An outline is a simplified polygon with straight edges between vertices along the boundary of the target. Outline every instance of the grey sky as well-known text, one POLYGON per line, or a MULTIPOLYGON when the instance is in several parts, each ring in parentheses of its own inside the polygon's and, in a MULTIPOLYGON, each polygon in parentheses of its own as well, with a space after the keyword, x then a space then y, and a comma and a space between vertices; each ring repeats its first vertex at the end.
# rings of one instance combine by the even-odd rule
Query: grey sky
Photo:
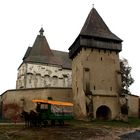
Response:
POLYGON ((1 68, 0 75, 0 94, 9 89, 14 89, 16 85, 17 70, 22 62, 22 57, 23 57, 28 46, 32 46, 37 35, 42 25, 45 31, 45 35, 51 48, 57 50, 68 51, 69 46, 73 43, 80 31, 92 7, 93 2, 94 6, 112 32, 114 33, 123 40, 123 50, 120 55, 128 60, 131 67, 132 65, 132 75, 136 82, 131 86, 131 90, 133 94, 140 95, 140 85, 139 87, 140 79, 140 70, 139 63, 140 57, 139 53, 140 47, 139 37, 140 29, 140 22, 139 15, 140 11, 139 4, 139 0, 89 0, 31 0, 0 0, 0 46, 1 44, 0 59, 1 68))

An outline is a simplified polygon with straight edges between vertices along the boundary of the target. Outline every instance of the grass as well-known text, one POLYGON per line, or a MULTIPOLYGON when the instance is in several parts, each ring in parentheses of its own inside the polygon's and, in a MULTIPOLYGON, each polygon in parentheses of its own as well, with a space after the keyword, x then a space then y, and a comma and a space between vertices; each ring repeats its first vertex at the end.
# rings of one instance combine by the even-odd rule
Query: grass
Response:
POLYGON ((129 117, 128 122, 116 121, 115 120, 109 121, 102 121, 96 120, 89 122, 88 121, 72 120, 68 122, 65 123, 65 126, 57 126, 53 127, 49 126, 45 128, 26 128, 22 125, 0 125, 0 140, 9 140, 7 139, 16 140, 32 140, 30 139, 39 140, 45 140, 46 138, 52 140, 57 140, 61 139, 66 140, 71 140, 75 139, 80 140, 83 136, 85 139, 91 137, 98 135, 109 135, 112 130, 117 128, 117 132, 119 129, 121 132, 121 128, 123 128, 123 131, 128 128, 132 128, 137 127, 140 125, 140 119, 138 118, 130 118, 129 117))
POLYGON ((78 127, 80 123, 80 126, 84 127, 88 126, 86 127, 94 127, 99 126, 97 127, 103 126, 118 127, 136 127, 140 126, 140 118, 134 118, 130 117, 132 118, 128 118, 128 122, 121 121, 117 120, 101 120, 103 121, 99 120, 95 120, 90 122, 86 121, 73 120, 69 123, 74 127, 78 127))
MULTIPOLYGON (((89 126, 93 127, 96 126, 94 127, 99 126, 104 126, 119 127, 136 127, 140 126, 140 118, 129 117, 128 120, 128 122, 121 121, 117 120, 99 120, 87 121, 77 120, 73 120, 66 122, 67 125, 67 123, 72 127, 79 127, 77 126, 83 127, 88 126, 89 128, 89 126)), ((1 120, 0 118, 0 123, 9 123, 9 121, 5 120, 1 120)))

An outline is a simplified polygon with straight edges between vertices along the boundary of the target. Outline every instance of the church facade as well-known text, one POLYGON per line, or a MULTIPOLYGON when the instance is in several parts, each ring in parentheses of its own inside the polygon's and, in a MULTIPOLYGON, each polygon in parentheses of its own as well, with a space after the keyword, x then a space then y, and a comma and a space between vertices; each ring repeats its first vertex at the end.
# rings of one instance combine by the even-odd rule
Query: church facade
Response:
POLYGON ((18 74, 16 84, 16 89, 12 90, 8 90, 1 95, 1 107, 3 117, 8 119, 13 118, 15 114, 19 114, 23 109, 28 111, 35 108, 35 105, 30 100, 37 99, 46 99, 51 96, 54 100, 63 101, 68 101, 74 103, 73 113, 75 118, 83 120, 104 119, 110 120, 111 119, 121 119, 127 116, 138 117, 139 113, 139 97, 134 95, 122 95, 120 92, 122 82, 120 72, 120 65, 119 54, 122 50, 122 40, 114 34, 112 33, 94 7, 92 8, 89 14, 81 31, 76 39, 69 49, 69 53, 50 49, 50 48, 45 36, 43 34, 44 30, 41 27, 40 33, 37 37, 32 47, 28 48, 23 58, 23 62, 18 69, 18 74), (127 111, 123 114, 123 107, 127 107, 127 111))

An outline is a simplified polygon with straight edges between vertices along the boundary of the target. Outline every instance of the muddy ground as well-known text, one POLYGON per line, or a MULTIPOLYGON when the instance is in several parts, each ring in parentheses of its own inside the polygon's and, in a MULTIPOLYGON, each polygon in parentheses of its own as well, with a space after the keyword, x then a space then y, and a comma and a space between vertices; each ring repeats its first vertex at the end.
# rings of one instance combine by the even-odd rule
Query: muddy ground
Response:
POLYGON ((131 131, 135 131, 135 130, 140 128, 136 127, 138 128, 123 127, 103 125, 94 125, 93 123, 83 122, 85 123, 79 122, 77 123, 67 123, 63 126, 58 126, 60 125, 54 126, 48 126, 44 128, 45 127, 28 128, 26 127, 22 124, 0 124, 0 140, 119 140, 120 138, 119 136, 123 134, 131 131))

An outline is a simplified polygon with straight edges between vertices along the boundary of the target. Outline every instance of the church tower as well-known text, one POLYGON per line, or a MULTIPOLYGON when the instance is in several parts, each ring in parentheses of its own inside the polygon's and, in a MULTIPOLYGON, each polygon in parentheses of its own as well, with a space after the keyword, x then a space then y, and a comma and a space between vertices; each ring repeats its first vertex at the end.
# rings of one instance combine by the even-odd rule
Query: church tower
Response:
POLYGON ((69 49, 69 56, 72 60, 72 88, 73 92, 74 112, 75 117, 79 119, 97 119, 95 118, 102 119, 114 119, 118 116, 120 112, 119 99, 119 91, 121 84, 121 76, 116 72, 120 70, 119 53, 122 49, 122 43, 121 45, 122 40, 112 33, 98 13, 95 8, 92 8, 79 35, 69 49))

